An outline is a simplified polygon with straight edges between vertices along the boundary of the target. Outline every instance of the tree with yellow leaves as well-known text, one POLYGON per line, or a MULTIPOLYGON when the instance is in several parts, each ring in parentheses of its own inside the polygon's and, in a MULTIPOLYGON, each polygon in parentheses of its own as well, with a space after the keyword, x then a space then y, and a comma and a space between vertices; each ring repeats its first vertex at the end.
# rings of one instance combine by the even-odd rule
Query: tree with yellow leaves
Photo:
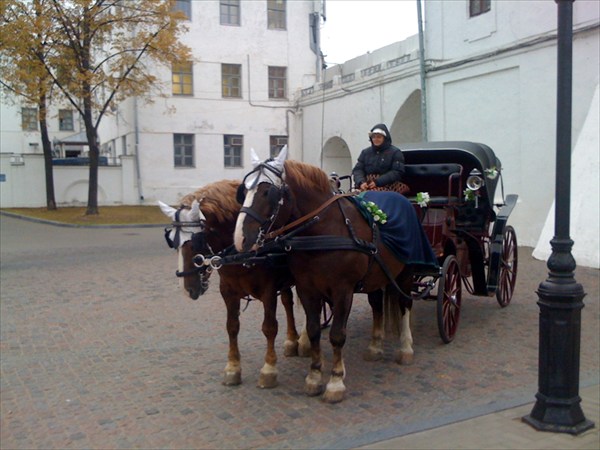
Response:
MULTIPOLYGON (((179 38, 186 30, 184 13, 175 10, 175 0, 8 0, 2 11, 3 16, 16 7, 26 8, 36 3, 42 3, 45 8, 48 39, 44 44, 45 51, 43 59, 35 52, 37 60, 35 67, 42 65, 54 85, 79 114, 85 127, 90 159, 88 199, 86 214, 98 214, 98 175, 99 153, 98 128, 103 117, 110 113, 111 107, 126 98, 161 94, 161 87, 155 75, 157 65, 170 66, 190 60, 191 50, 179 42, 179 38)), ((0 56, 4 55, 5 43, 0 45, 0 56)))
POLYGON ((52 149, 48 133, 47 120, 48 103, 52 97, 53 82, 43 63, 46 59, 50 46, 51 38, 49 34, 51 30, 51 25, 48 12, 49 2, 44 0, 33 0, 29 2, 19 2, 12 0, 6 0, 1 3, 0 30, 0 83, 5 90, 13 94, 13 96, 4 96, 6 100, 14 99, 14 95, 23 98, 25 102, 36 106, 38 111, 38 120, 40 127, 45 166, 46 200, 47 210, 56 210, 52 164, 52 149))

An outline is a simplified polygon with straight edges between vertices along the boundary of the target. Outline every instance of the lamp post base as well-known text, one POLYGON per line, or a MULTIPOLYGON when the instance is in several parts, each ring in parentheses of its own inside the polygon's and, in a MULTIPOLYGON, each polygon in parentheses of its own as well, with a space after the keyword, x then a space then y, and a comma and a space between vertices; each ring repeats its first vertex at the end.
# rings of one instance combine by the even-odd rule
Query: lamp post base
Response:
POLYGON ((545 431, 559 433, 566 433, 574 435, 578 435, 594 427, 594 422, 586 419, 580 406, 581 398, 577 396, 571 399, 551 399, 539 393, 536 395, 537 401, 529 415, 522 417, 522 421, 528 424, 539 431, 545 431))

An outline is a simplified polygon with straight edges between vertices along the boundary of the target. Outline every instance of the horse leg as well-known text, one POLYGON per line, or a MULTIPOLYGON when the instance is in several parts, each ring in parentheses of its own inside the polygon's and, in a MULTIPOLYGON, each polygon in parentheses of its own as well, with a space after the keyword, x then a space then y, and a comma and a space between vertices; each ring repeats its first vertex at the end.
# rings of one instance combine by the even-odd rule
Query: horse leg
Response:
POLYGON ((229 344, 228 361, 224 371, 223 384, 229 386, 241 384, 241 361, 238 343, 238 336, 240 328, 239 314, 240 312, 240 299, 236 297, 230 297, 227 299, 224 298, 227 310, 227 319, 226 326, 229 338, 229 344))
POLYGON ((293 295, 291 289, 287 288, 281 291, 281 300, 285 310, 287 325, 287 332, 286 339, 284 343, 284 355, 287 357, 298 356, 299 338, 296 328, 293 306, 293 295))
POLYGON ((310 340, 307 333, 306 326, 304 326, 301 332, 300 336, 298 340, 298 356, 305 357, 309 357, 311 354, 311 347, 310 340))
POLYGON ((300 336, 298 340, 298 355, 301 357, 311 357, 311 345, 310 340, 308 336, 306 322, 305 318, 305 323, 301 331, 300 336))
POLYGON ((277 359, 275 348, 275 340, 278 330, 278 325, 276 317, 277 297, 276 291, 274 290, 262 299, 264 310, 264 317, 262 326, 262 330, 267 340, 267 349, 265 357, 265 363, 260 371, 258 387, 263 388, 272 388, 277 386, 277 377, 278 373, 276 365, 277 359))
POLYGON ((321 307, 321 299, 311 302, 300 296, 305 310, 306 316, 306 325, 305 330, 310 342, 311 350, 311 361, 310 370, 305 379, 305 393, 309 396, 315 396, 319 395, 323 392, 322 367, 322 357, 320 345, 321 329, 320 317, 321 307))
MULTIPOLYGON (((400 338, 400 347, 395 359, 398 364, 403 364, 408 365, 413 363, 414 356, 413 341, 410 325, 410 318, 413 300, 410 296, 406 296, 401 292, 399 295, 400 308, 402 315, 402 322, 400 338)), ((412 275, 402 273, 398 280, 397 280, 403 292, 411 292, 412 284, 412 275)))
POLYGON ((384 336, 383 321, 383 290, 379 290, 368 294, 368 301, 372 308, 373 319, 371 340, 363 359, 367 361, 375 361, 383 359, 383 340, 384 336))
POLYGON ((351 292, 348 296, 334 303, 333 319, 330 331, 330 340, 333 350, 333 361, 330 380, 327 384, 323 399, 326 403, 337 403, 343 400, 346 388, 343 381, 345 376, 345 369, 342 352, 346 337, 346 330, 347 322, 352 304, 353 296, 351 292))

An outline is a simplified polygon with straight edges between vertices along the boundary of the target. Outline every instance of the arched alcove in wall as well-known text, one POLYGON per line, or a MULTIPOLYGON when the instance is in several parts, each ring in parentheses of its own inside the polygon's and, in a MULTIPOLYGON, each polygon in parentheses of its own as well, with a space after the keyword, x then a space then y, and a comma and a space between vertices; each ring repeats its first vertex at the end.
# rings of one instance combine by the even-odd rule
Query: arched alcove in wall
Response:
POLYGON ((415 89, 399 108, 389 129, 391 134, 393 144, 401 146, 402 143, 414 142, 418 142, 422 141, 421 108, 421 91, 415 89))
POLYGON ((323 150, 322 165, 322 169, 329 174, 329 173, 334 172, 341 176, 348 175, 350 174, 353 166, 351 154, 348 146, 342 138, 338 137, 332 137, 326 141, 323 150))
MULTIPOLYGON (((89 184, 87 180, 78 180, 67 186, 62 197, 64 198, 67 204, 74 206, 87 204, 89 184)), ((97 196, 98 204, 102 204, 106 202, 107 197, 106 193, 102 187, 98 184, 98 192, 97 196)))

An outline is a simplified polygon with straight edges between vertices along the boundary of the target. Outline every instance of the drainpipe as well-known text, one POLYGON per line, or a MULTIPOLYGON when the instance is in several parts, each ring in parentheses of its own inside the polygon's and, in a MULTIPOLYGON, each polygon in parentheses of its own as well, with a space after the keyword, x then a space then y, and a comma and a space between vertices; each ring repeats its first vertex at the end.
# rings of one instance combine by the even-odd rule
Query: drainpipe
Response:
POLYGON ((424 45, 423 20, 422 19, 422 7, 421 0, 417 0, 418 23, 419 45, 420 69, 421 97, 421 115, 422 139, 425 143, 428 139, 427 109, 426 94, 426 72, 425 68, 424 45))
POLYGON ((134 98, 134 124, 135 146, 135 156, 134 160, 135 162, 136 173, 138 188, 139 198, 142 203, 144 200, 142 185, 141 173, 139 155, 139 128, 138 105, 138 100, 136 95, 134 98))

